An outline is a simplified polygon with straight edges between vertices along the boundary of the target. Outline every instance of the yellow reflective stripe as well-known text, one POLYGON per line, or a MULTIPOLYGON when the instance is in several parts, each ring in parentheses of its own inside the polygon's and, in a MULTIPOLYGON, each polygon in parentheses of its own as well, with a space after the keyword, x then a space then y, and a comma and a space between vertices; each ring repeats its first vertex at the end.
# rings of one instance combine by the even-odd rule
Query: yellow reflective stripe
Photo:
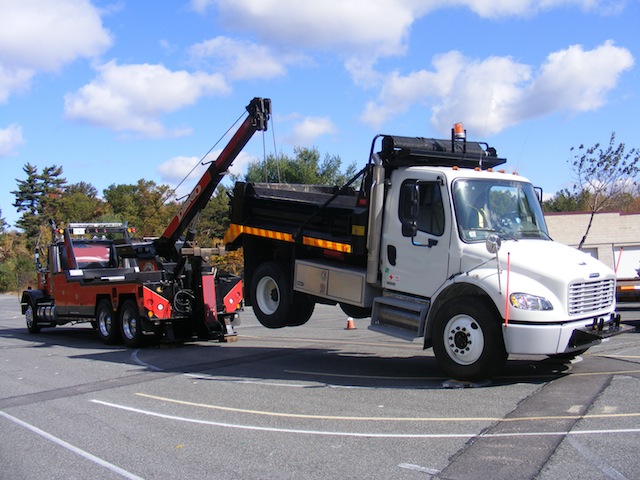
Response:
POLYGON ((293 242, 293 237, 291 234, 275 231, 252 227, 244 226, 242 228, 244 233, 251 235, 263 237, 282 241, 293 242))
POLYGON ((231 243, 236 240, 238 236, 242 233, 242 226, 235 224, 230 224, 229 228, 228 229, 225 233, 223 240, 223 243, 226 244, 231 243))
MULTIPOLYGON (((240 234, 247 234, 291 243, 294 241, 292 234, 236 224, 231 224, 226 232, 223 240, 225 244, 235 241, 240 234)), ((305 236, 303 239, 303 244, 310 246, 347 253, 351 253, 351 245, 337 242, 319 239, 305 236)))
POLYGON ((309 237, 303 237, 303 244, 310 246, 347 253, 351 253, 351 245, 337 242, 330 241, 309 237))

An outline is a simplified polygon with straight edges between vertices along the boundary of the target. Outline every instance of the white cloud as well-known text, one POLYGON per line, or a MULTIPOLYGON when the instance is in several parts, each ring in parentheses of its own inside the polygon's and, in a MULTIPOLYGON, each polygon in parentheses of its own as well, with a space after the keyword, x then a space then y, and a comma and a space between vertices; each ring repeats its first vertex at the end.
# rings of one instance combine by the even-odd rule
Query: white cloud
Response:
POLYGON ((170 159, 158 166, 157 170, 162 181, 174 186, 182 181, 194 170, 193 176, 199 174, 201 176, 205 169, 207 168, 199 164, 199 159, 196 157, 182 156, 178 156, 170 159))
POLYGON ((113 43, 108 31, 103 28, 99 12, 88 0, 57 0, 53 2, 49 0, 3 0, 0 18, 0 102, 16 90, 28 87, 28 84, 36 73, 54 71, 79 58, 91 58, 101 54, 113 43))
POLYGON ((536 76, 533 67, 515 61, 509 57, 492 57, 482 60, 464 58, 459 52, 450 52, 434 58, 432 70, 423 70, 404 75, 394 72, 384 80, 376 100, 368 103, 361 117, 362 121, 377 129, 391 118, 417 106, 430 108, 432 127, 440 133, 446 133, 455 121, 464 121, 467 128, 486 135, 492 134, 528 119, 555 113, 574 113, 598 108, 605 102, 606 94, 616 86, 619 76, 634 64, 633 57, 627 49, 615 46, 611 41, 587 52, 580 46, 575 46, 550 54, 536 76))
POLYGON ((379 79, 373 67, 380 58, 404 55, 411 28, 416 21, 434 11, 455 8, 466 8, 480 17, 495 19, 510 17, 529 17, 555 8, 572 7, 604 14, 620 12, 626 0, 348 0, 312 0, 308 1, 290 0, 191 0, 192 9, 202 14, 215 9, 217 20, 221 26, 232 31, 249 32, 267 44, 337 53, 345 62, 345 67, 358 86, 369 87, 379 79))
POLYGON ((574 6, 586 10, 601 10, 611 8, 612 4, 620 4, 625 0, 514 0, 455 0, 447 4, 450 6, 463 6, 468 8, 479 16, 486 18, 498 18, 512 16, 530 16, 542 11, 568 6, 574 6))
POLYGON ((0 157, 14 155, 16 148, 24 143, 22 132, 22 127, 16 124, 12 124, 4 129, 0 129, 0 157))
MULTIPOLYGON (((169 184, 171 187, 176 189, 175 196, 181 198, 188 195, 205 172, 210 167, 210 162, 214 162, 223 149, 218 149, 207 156, 202 163, 198 157, 180 156, 174 157, 161 164, 157 169, 162 182, 169 184)), ((242 150, 234 161, 229 169, 229 174, 239 176, 246 174, 248 164, 259 161, 256 157, 252 156, 242 150)))
POLYGON ((169 70, 162 65, 141 64, 125 65, 118 65, 114 60, 97 68, 98 77, 78 91, 65 95, 65 112, 67 117, 74 120, 84 121, 118 131, 130 131, 151 137, 186 134, 184 130, 168 131, 160 121, 161 114, 178 110, 194 103, 204 95, 225 94, 230 90, 222 75, 169 70))
POLYGON ((625 0, 352 0, 314 0, 302 2, 298 0, 191 0, 191 7, 196 11, 203 14, 210 8, 216 8, 220 16, 220 24, 231 29, 252 32, 264 40, 286 45, 296 45, 300 47, 336 50, 347 57, 365 53, 376 57, 401 54, 405 51, 407 37, 413 22, 437 9, 467 8, 479 16, 487 18, 497 18, 513 16, 531 16, 541 11, 568 6, 573 6, 586 10, 608 13, 620 9, 625 0))
POLYGON ((361 117, 364 122, 375 128, 379 127, 389 119, 406 111, 417 103, 422 104, 430 97, 443 98, 450 94, 454 82, 465 68, 465 60, 459 52, 454 51, 435 57, 433 61, 434 71, 421 70, 404 76, 397 72, 393 72, 384 80, 377 100, 368 102, 361 117))
POLYGON ((323 135, 336 133, 336 128, 329 118, 325 117, 306 117, 295 124, 290 135, 287 136, 286 141, 293 145, 305 146, 313 143, 315 139, 323 135))
POLYGON ((6 103, 11 93, 27 89, 32 78, 35 74, 35 72, 29 69, 15 68, 14 69, 4 68, 0 63, 0 104, 6 103))
POLYGON ((585 51, 581 45, 573 45, 566 49, 550 54, 542 68, 539 76, 528 91, 529 101, 527 106, 530 111, 538 111, 543 114, 553 110, 564 110, 578 112, 593 110, 602 106, 606 99, 606 94, 616 86, 620 75, 625 71, 631 69, 634 63, 634 59, 630 52, 624 48, 616 47, 610 40, 590 51, 585 51))
POLYGON ((302 48, 332 49, 342 52, 345 48, 350 52, 374 52, 378 55, 390 55, 403 52, 409 29, 416 16, 416 10, 423 10, 420 4, 429 2, 413 2, 406 0, 353 0, 349 1, 337 0, 311 1, 301 2, 297 0, 193 0, 192 5, 197 11, 204 12, 208 6, 216 6, 221 17, 220 22, 228 28, 256 33, 262 39, 282 45, 295 45, 302 48))
POLYGON ((212 62, 215 70, 224 72, 227 77, 232 80, 253 79, 267 79, 286 75, 286 64, 296 60, 292 57, 276 56, 268 47, 247 41, 241 41, 219 36, 212 39, 193 45, 190 50, 191 55, 195 60, 212 62))

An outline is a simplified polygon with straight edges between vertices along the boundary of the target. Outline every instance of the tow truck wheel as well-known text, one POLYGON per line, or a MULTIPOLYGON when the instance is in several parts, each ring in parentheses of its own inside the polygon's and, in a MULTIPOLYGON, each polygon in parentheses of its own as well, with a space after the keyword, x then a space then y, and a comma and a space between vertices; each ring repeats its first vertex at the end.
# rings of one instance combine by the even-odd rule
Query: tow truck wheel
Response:
POLYGON ((498 315, 483 301, 475 297, 468 297, 464 299, 455 299, 444 304, 438 311, 434 320, 433 335, 433 349, 439 364, 447 374, 458 380, 474 381, 489 378, 504 365, 507 355, 502 337, 498 315))
POLYGON ((103 299, 98 304, 96 310, 96 323, 97 327, 96 330, 104 343, 109 344, 114 344, 119 342, 120 338, 120 332, 117 323, 114 318, 114 313, 109 300, 103 299))
POLYGON ((33 301, 29 299, 27 307, 25 311, 25 316, 27 328, 28 332, 32 334, 39 333, 41 329, 37 322, 37 317, 36 308, 33 301))
POLYGON ((120 330, 122 335, 122 339, 125 345, 132 348, 137 348, 142 344, 143 336, 142 328, 137 305, 133 300, 126 300, 121 306, 119 318, 120 320, 120 330))

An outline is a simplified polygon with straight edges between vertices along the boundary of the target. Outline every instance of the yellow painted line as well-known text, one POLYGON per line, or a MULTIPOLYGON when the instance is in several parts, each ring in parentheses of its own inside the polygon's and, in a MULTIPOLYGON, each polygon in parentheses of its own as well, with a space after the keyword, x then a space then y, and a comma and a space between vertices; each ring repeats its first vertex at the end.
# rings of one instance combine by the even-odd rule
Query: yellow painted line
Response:
POLYGON ((369 375, 356 375, 342 374, 317 372, 290 370, 285 370, 285 373, 289 373, 306 375, 313 376, 321 376, 341 378, 373 379, 392 380, 418 380, 422 381, 427 380, 436 380, 440 381, 445 379, 445 377, 417 377, 413 376, 409 377, 391 376, 369 375))
POLYGON ((373 417, 322 415, 303 414, 245 409, 185 401, 141 393, 135 395, 151 399, 175 404, 208 409, 258 415, 278 417, 329 420, 368 421, 401 422, 413 421, 414 422, 521 422, 555 420, 582 419, 621 418, 625 418, 640 417, 640 413, 634 413, 579 415, 542 416, 511 418, 489 417, 408 417, 404 418, 394 417, 373 417))
POLYGON ((350 345, 367 346, 393 348, 412 349, 418 349, 422 352, 422 345, 417 343, 411 343, 398 340, 397 343, 389 343, 394 340, 391 340, 387 343, 363 342, 356 340, 327 340, 310 338, 298 337, 265 336, 246 335, 239 332, 238 339, 269 340, 312 343, 336 345, 350 345))
POLYGON ((636 359, 640 359, 640 355, 625 355, 605 354, 596 354, 591 356, 594 356, 608 358, 621 358, 636 359))

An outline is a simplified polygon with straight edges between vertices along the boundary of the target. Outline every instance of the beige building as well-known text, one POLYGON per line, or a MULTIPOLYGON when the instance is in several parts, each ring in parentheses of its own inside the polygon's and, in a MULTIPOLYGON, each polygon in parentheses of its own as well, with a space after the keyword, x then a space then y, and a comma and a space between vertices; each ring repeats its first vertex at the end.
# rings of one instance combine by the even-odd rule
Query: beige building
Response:
MULTIPOLYGON (((617 266, 617 278, 631 278, 639 276, 636 270, 640 268, 640 213, 627 214, 616 212, 596 213, 592 225, 583 248, 584 251, 588 252, 615 270, 617 266)), ((590 213, 571 213, 546 213, 545 217, 550 235, 554 240, 574 247, 578 246, 586 230, 589 221, 590 213)))

